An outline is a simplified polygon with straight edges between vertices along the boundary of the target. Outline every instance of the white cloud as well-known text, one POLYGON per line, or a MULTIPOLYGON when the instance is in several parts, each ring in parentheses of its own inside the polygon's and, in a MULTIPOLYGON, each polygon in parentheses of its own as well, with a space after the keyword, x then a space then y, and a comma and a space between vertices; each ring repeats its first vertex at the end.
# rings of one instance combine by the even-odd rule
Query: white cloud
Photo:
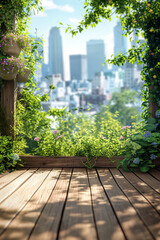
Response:
POLYGON ((72 6, 68 5, 58 6, 57 4, 57 9, 67 12, 71 12, 69 13, 74 12, 74 8, 72 6))
POLYGON ((52 0, 41 0, 42 5, 44 9, 49 10, 56 9, 62 11, 69 12, 71 12, 69 13, 74 12, 74 8, 72 6, 65 4, 67 5, 59 5, 55 4, 52 0))
POLYGON ((69 18, 69 20, 70 22, 75 24, 79 24, 80 20, 75 18, 69 18))

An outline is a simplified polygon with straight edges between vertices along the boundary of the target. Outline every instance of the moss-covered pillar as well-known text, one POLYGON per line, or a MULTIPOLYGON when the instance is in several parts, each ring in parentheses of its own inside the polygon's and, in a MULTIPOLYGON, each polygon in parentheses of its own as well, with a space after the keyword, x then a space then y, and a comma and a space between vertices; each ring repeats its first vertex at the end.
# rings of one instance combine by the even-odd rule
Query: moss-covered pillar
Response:
MULTIPOLYGON (((15 138, 15 134, 14 130, 15 124, 16 114, 16 110, 17 92, 17 83, 16 79, 12 80, 3 80, 3 84, 1 87, 1 107, 0 112, 1 118, 0 123, 1 129, 1 135, 6 135, 11 136, 14 138, 15 138)), ((13 20, 13 31, 15 31, 16 20, 15 19, 15 15, 14 13, 13 20)), ((1 29, 4 33, 8 32, 4 24, 2 27, 1 25, 1 29)))

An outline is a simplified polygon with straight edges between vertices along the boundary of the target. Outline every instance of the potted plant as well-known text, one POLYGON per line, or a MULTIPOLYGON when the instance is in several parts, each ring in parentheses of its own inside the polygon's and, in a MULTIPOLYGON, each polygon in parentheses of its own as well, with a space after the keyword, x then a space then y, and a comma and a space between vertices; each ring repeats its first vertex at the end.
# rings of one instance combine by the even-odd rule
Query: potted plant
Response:
POLYGON ((0 77, 5 80, 11 80, 15 78, 17 74, 20 69, 24 69, 24 65, 23 61, 19 58, 13 57, 13 56, 10 58, 0 59, 0 77))
POLYGON ((29 36, 25 35, 18 35, 17 38, 17 42, 19 46, 24 50, 22 51, 26 51, 31 49, 30 46, 31 42, 31 38, 29 36))
POLYGON ((22 83, 27 81, 30 75, 31 71, 29 68, 25 67, 21 69, 20 69, 17 75, 17 81, 22 83))
POLYGON ((3 52, 10 56, 13 56, 18 57, 20 55, 21 49, 17 42, 17 38, 15 34, 11 33, 9 34, 3 35, 2 38, 0 45, 1 48, 3 48, 3 52))
POLYGON ((0 47, 2 47, 4 52, 5 53, 10 56, 14 56, 17 57, 19 56, 22 49, 25 51, 30 49, 30 43, 31 41, 29 37, 24 35, 19 35, 12 33, 7 33, 5 36, 4 34, 0 43, 0 47))

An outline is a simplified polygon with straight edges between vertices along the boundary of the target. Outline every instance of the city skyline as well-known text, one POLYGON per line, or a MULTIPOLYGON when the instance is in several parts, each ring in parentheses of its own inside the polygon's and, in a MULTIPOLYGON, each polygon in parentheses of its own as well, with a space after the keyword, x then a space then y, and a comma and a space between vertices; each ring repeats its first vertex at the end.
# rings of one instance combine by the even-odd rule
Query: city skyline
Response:
POLYGON ((65 64, 64 66, 65 78, 66 80, 70 78, 69 75, 69 55, 78 54, 86 54, 86 42, 92 39, 101 39, 105 41, 106 49, 106 56, 109 57, 113 52, 113 28, 116 24, 118 20, 114 14, 112 21, 103 20, 95 29, 90 27, 82 32, 73 37, 70 33, 65 33, 66 25, 71 23, 72 28, 75 28, 82 17, 84 12, 83 3, 78 0, 53 0, 55 1, 49 0, 42 0, 42 6, 44 7, 44 11, 38 14, 31 16, 30 35, 36 35, 44 39, 44 62, 48 64, 48 52, 49 32, 52 27, 59 26, 62 38, 64 60, 65 64), (64 25, 62 26, 58 23, 62 22, 64 25))

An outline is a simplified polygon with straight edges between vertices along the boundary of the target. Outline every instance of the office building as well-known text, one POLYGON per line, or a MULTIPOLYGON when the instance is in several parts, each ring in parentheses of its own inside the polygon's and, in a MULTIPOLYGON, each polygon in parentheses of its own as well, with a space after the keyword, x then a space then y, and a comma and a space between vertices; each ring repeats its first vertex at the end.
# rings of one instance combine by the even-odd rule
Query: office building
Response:
POLYGON ((140 89, 142 87, 143 83, 141 75, 141 71, 139 69, 138 71, 138 66, 136 62, 134 64, 127 62, 125 65, 125 72, 124 87, 127 88, 131 89, 136 90, 140 89))
MULTIPOLYGON (((121 52, 123 54, 127 52, 127 38, 123 35, 122 37, 122 34, 124 34, 124 31, 122 29, 122 24, 119 22, 117 22, 116 26, 114 28, 114 56, 116 56, 121 52)), ((113 68, 113 69, 117 70, 115 69, 118 69, 118 66, 114 65, 113 68)))
POLYGON ((49 73, 50 75, 55 74, 61 74, 62 80, 64 80, 64 76, 63 61, 62 41, 62 39, 60 34, 60 30, 56 27, 52 27, 49 34, 49 73))
POLYGON ((86 80, 87 78, 87 62, 86 55, 70 55, 70 74, 71 80, 86 80))
POLYGON ((103 67, 103 63, 105 62, 105 47, 104 40, 91 40, 87 42, 87 64, 88 80, 92 80, 96 72, 97 73, 103 71, 105 71, 107 67, 106 68, 106 63, 103 67))

